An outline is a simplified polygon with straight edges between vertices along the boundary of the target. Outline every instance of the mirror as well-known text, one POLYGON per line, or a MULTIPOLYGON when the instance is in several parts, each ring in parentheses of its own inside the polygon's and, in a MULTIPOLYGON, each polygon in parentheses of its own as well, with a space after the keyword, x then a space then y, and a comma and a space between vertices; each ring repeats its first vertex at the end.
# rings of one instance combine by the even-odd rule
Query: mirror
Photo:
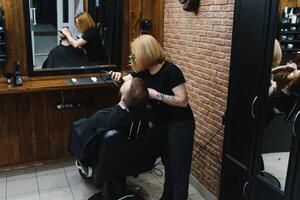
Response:
POLYGON ((120 36, 121 2, 120 0, 26 0, 25 11, 27 22, 27 33, 28 55, 30 74, 53 74, 78 73, 92 72, 94 70, 114 68, 118 66, 120 61, 120 36))
POLYGON ((288 175, 291 168, 291 158, 295 149, 293 143, 297 135, 300 134, 298 129, 294 128, 299 125, 300 113, 300 72, 299 68, 300 58, 300 1, 282 0, 280 4, 279 12, 278 29, 274 46, 273 64, 271 74, 271 80, 269 84, 269 92, 267 113, 264 132, 262 139, 262 144, 260 157, 259 174, 274 187, 282 191, 285 191, 288 175))

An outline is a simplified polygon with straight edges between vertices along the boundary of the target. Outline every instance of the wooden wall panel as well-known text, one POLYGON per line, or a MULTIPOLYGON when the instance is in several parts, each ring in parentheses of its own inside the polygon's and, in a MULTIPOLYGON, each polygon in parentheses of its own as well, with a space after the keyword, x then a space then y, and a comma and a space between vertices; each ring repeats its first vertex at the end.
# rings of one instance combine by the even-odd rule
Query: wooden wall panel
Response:
POLYGON ((25 163, 34 160, 35 154, 34 148, 35 146, 35 134, 34 129, 33 127, 35 122, 32 120, 30 120, 32 115, 32 108, 33 104, 31 104, 31 99, 30 95, 25 94, 21 94, 19 95, 14 95, 15 97, 14 99, 17 115, 15 119, 15 124, 18 128, 19 150, 20 158, 21 162, 25 163), (32 148, 27 148, 30 147, 32 148))
POLYGON ((4 96, 0 96, 0 118, 1 122, 0 139, 0 166, 15 163, 21 160, 20 158, 19 143, 19 134, 18 130, 17 113, 15 101, 15 96, 13 95, 8 95, 4 96))
POLYGON ((286 6, 289 7, 300 7, 300 0, 281 0, 280 3, 280 10, 283 11, 286 6))
POLYGON ((142 15, 142 0, 137 0, 133 1, 129 1, 129 23, 130 21, 129 28, 129 42, 131 42, 137 37, 140 35, 140 23, 142 15))
POLYGON ((98 89, 90 89, 68 90, 63 92, 59 91, 54 91, 22 94, 0 95, 0 110, 0 167, 26 163, 39 162, 58 159, 65 158, 70 156, 68 149, 69 140, 72 126, 72 122, 81 118, 89 116, 98 110, 107 107, 115 105, 119 101, 118 90, 111 88, 98 89), (78 102, 82 104, 82 108, 77 108, 66 110, 57 110, 56 105, 62 102, 62 93, 65 102, 72 103, 78 102))
POLYGON ((38 134, 38 137, 36 137, 35 144, 36 159, 39 160, 45 160, 49 158, 50 156, 48 152, 46 150, 51 148, 49 140, 49 137, 50 131, 48 127, 48 121, 46 116, 48 116, 47 110, 47 106, 40 106, 43 105, 47 105, 48 103, 46 99, 46 95, 47 96, 45 92, 40 92, 42 93, 33 93, 29 96, 31 96, 31 104, 33 105, 32 112, 32 116, 31 118, 34 123, 34 131, 37 136, 38 134))

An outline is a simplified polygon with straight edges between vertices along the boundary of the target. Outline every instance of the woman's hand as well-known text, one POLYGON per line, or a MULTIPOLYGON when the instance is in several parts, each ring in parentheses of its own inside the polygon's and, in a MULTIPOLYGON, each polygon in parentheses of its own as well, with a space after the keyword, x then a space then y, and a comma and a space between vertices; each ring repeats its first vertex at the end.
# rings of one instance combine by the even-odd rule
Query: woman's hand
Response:
POLYGON ((295 70, 297 70, 297 66, 298 67, 296 63, 292 62, 293 63, 288 63, 286 66, 295 70))
POLYGON ((66 37, 71 36, 71 33, 69 29, 67 28, 63 28, 61 31, 66 37))
POLYGON ((109 74, 110 74, 112 79, 118 81, 120 81, 122 78, 124 82, 125 82, 133 78, 130 74, 126 75, 127 76, 122 77, 122 73, 120 72, 116 72, 110 71, 109 74))
POLYGON ((110 71, 109 73, 112 79, 118 81, 120 81, 122 77, 122 73, 120 72, 116 72, 110 71))
POLYGON ((269 97, 271 95, 276 91, 277 87, 277 83, 274 81, 272 79, 270 84, 269 91, 269 97))

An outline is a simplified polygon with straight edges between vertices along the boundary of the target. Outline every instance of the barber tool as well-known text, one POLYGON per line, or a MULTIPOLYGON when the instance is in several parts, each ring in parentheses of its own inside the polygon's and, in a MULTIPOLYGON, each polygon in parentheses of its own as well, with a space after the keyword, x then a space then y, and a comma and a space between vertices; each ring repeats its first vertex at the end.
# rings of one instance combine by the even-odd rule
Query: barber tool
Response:
POLYGON ((105 73, 106 75, 106 77, 101 79, 105 80, 103 81, 108 80, 112 80, 116 87, 121 87, 124 81, 122 80, 124 79, 118 80, 119 81, 113 79, 112 77, 112 73, 114 72, 110 71, 100 70, 100 73, 105 73))
POLYGON ((71 82, 75 85, 79 83, 78 82, 76 78, 71 78, 71 82))
POLYGON ((91 80, 95 83, 97 83, 97 77, 91 77, 91 80))
POLYGON ((13 75, 13 82, 14 86, 21 86, 22 84, 22 79, 21 74, 19 70, 20 70, 20 65, 19 61, 16 61, 14 64, 15 71, 13 75))

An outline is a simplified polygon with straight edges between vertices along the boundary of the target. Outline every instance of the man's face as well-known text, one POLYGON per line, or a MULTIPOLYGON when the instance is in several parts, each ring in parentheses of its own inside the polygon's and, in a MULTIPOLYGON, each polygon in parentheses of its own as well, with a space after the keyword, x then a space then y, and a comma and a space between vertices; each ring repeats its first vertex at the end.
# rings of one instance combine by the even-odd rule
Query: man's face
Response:
POLYGON ((126 94, 129 90, 131 86, 132 80, 127 80, 129 81, 125 81, 121 87, 120 90, 120 92, 122 96, 126 96, 126 94))

